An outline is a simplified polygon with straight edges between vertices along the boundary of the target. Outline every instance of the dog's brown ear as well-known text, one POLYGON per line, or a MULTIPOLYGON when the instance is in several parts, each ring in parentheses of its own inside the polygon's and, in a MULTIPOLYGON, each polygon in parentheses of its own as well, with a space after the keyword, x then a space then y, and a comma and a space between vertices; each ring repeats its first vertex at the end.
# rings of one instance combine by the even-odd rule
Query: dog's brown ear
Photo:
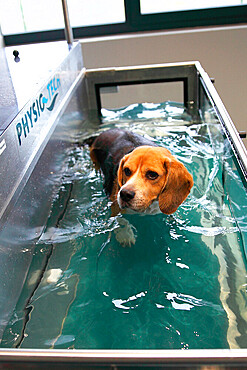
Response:
POLYGON ((117 173, 117 178, 118 184, 121 188, 123 185, 123 167, 125 162, 128 155, 125 155, 121 160, 119 164, 118 172, 117 173))
POLYGON ((178 161, 173 157, 169 162, 167 161, 165 162, 165 166, 170 168, 166 168, 168 172, 168 177, 167 182, 163 190, 159 196, 159 207, 161 211, 165 214, 171 214, 175 212, 180 204, 187 198, 193 185, 193 179, 191 175, 182 163, 178 161))

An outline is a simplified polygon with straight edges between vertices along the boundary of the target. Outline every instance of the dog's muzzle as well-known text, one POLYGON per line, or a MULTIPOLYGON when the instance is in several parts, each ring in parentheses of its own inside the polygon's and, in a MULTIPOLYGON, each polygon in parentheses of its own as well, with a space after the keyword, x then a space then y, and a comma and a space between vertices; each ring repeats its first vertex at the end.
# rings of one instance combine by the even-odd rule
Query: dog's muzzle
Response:
POLYGON ((135 196, 135 192, 126 188, 125 190, 124 188, 120 190, 118 194, 118 201, 120 208, 125 208, 129 206, 131 202, 134 198, 135 196))

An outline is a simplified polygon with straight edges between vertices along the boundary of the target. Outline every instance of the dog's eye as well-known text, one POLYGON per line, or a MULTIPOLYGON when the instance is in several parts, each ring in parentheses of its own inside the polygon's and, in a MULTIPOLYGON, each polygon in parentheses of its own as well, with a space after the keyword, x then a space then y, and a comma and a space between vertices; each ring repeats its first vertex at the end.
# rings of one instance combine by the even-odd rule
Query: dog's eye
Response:
POLYGON ((123 170, 126 176, 129 177, 131 174, 131 170, 127 167, 125 168, 123 169, 125 170, 123 170))
POLYGON ((159 176, 157 172, 153 171, 149 170, 151 171, 147 171, 146 176, 148 179, 153 180, 157 179, 158 177, 159 176))

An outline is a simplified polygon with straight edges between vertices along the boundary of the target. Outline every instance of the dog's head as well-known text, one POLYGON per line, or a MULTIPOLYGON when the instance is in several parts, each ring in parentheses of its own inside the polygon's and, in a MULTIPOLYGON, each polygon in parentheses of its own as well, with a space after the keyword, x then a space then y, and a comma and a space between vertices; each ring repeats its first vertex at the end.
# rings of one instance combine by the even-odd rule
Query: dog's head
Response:
POLYGON ((170 214, 176 211, 178 207, 187 197, 193 185, 193 178, 181 162, 175 159, 167 149, 161 147, 145 146, 140 146, 128 154, 123 157, 120 163, 118 171, 118 182, 120 189, 117 196, 119 207, 122 209, 128 208, 138 212, 144 212, 154 201, 158 201, 160 210, 166 214, 170 214))

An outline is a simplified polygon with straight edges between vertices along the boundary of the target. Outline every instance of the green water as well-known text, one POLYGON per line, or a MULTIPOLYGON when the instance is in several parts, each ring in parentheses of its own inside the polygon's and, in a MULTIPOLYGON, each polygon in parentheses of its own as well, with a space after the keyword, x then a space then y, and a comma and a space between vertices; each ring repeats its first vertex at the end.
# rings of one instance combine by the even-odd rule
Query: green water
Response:
POLYGON ((65 164, 67 169, 61 182, 61 187, 54 201, 50 217, 42 238, 38 241, 32 265, 23 291, 15 311, 3 336, 1 347, 39 348, 114 349, 168 349, 247 348, 247 295, 246 291, 247 281, 246 261, 244 255, 247 222, 246 218, 247 196, 234 162, 232 153, 218 124, 192 124, 190 118, 179 104, 164 103, 160 105, 134 105, 118 111, 104 111, 105 121, 102 129, 113 127, 125 127, 150 138, 159 144, 168 148, 187 168, 193 175, 195 184, 189 197, 172 216, 161 214, 150 216, 131 215, 125 216, 135 228, 136 244, 130 248, 122 248, 116 240, 113 230, 118 227, 117 218, 110 218, 110 203, 104 194, 101 176, 92 167, 87 146, 72 145, 66 154, 65 164), (40 272, 45 265, 45 273, 40 272))

